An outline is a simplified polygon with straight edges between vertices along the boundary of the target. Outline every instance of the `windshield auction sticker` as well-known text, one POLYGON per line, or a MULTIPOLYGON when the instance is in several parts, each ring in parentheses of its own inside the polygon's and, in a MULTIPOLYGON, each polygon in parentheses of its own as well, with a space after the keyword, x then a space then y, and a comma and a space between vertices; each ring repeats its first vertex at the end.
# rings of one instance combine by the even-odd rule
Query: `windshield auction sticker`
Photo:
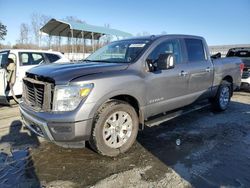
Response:
POLYGON ((133 48, 141 48, 145 46, 145 44, 132 44, 128 47, 133 48))

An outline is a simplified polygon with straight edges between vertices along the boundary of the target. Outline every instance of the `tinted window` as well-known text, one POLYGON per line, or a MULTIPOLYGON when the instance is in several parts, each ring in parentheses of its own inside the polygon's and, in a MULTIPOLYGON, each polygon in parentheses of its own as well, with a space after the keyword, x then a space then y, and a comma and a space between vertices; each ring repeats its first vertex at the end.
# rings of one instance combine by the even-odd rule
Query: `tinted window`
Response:
POLYGON ((205 55, 204 49, 203 45, 202 40, 196 39, 185 39, 186 49, 187 47, 188 59, 190 61, 202 61, 206 60, 205 55))
POLYGON ((179 63, 181 63, 181 54, 180 45, 178 40, 169 40, 161 43, 152 51, 148 57, 148 59, 152 60, 153 62, 157 61, 157 60, 161 54, 163 54, 172 53, 175 57, 177 65, 179 63))
POLYGON ((240 57, 250 57, 250 51, 244 50, 241 50, 237 51, 229 51, 227 55, 227 57, 231 57, 235 56, 240 57))
POLYGON ((33 61, 33 64, 40 64, 45 62, 44 59, 43 55, 38 53, 31 53, 33 61))
POLYGON ((4 52, 0 52, 0 68, 5 68, 6 66, 6 64, 8 61, 7 62, 8 58, 8 53, 10 52, 6 51, 4 52))
POLYGON ((60 59, 60 57, 59 56, 54 54, 50 54, 46 53, 46 57, 47 57, 50 63, 52 63, 60 59))
POLYGON ((37 65, 45 62, 45 61, 41 53, 35 53, 25 52, 21 52, 20 54, 19 52, 20 60, 20 64, 21 66, 32 65, 37 65))

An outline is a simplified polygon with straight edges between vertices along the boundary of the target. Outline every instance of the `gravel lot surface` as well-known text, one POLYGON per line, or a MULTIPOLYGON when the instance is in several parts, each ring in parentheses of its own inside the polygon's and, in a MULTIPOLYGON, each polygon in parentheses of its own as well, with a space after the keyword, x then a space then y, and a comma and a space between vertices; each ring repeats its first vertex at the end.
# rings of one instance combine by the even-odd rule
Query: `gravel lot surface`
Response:
POLYGON ((18 106, 9 107, 5 106, 0 106, 0 188, 25 187, 110 187, 116 188, 121 187, 207 187, 250 187, 250 92, 236 92, 227 111, 220 113, 215 113, 208 107, 203 109, 169 121, 159 126, 148 128, 139 133, 137 141, 129 152, 116 158, 111 158, 100 156, 88 148, 80 149, 66 149, 57 146, 33 135, 28 130, 24 129, 20 120, 18 106))

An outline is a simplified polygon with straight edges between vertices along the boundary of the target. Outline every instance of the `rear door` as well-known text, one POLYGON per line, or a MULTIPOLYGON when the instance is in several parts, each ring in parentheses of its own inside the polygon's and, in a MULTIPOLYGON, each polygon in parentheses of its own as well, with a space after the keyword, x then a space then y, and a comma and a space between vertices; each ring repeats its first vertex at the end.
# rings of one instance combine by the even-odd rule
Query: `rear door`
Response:
POLYGON ((210 91, 213 81, 213 66, 212 62, 208 56, 206 52, 205 46, 203 40, 194 38, 186 38, 188 39, 184 39, 184 41, 186 48, 188 63, 187 73, 189 76, 188 91, 191 96, 192 94, 192 99, 193 101, 207 97, 210 93, 210 91))
POLYGON ((7 85, 6 80, 6 72, 5 68, 8 60, 9 51, 1 51, 0 54, 0 96, 5 96, 5 90, 7 85))

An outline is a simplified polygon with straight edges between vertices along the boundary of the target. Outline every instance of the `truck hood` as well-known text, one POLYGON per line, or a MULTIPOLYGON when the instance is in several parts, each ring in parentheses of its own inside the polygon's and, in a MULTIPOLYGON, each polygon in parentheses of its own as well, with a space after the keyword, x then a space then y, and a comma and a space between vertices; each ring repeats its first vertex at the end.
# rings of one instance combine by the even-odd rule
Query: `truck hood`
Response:
POLYGON ((113 63, 91 62, 75 62, 73 63, 55 63, 44 65, 37 66, 27 71, 28 74, 32 74, 44 79, 49 80, 53 80, 57 85, 66 84, 72 80, 76 78, 88 75, 107 72, 110 71, 119 71, 124 70, 128 67, 128 63, 113 63))

